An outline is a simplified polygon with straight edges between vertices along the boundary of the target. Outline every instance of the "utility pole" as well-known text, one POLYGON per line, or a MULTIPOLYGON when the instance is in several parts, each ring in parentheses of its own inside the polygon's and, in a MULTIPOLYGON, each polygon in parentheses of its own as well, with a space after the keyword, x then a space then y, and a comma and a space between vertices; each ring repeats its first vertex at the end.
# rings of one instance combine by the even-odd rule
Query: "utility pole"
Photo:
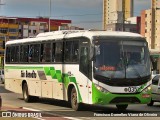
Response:
POLYGON ((123 19, 122 22, 122 31, 125 31, 125 0, 122 0, 122 16, 123 14, 122 19, 123 19))
POLYGON ((155 49, 155 22, 156 14, 155 16, 156 10, 156 0, 152 0, 151 13, 151 49, 155 49))
POLYGON ((51 19, 50 21, 51 17, 51 0, 49 0, 49 31, 50 33, 50 29, 51 19))

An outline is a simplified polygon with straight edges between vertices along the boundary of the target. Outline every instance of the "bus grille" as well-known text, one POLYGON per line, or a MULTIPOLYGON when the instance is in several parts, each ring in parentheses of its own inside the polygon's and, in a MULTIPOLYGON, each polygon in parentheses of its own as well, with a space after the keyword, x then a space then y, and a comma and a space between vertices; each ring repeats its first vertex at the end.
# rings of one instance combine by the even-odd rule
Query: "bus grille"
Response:
POLYGON ((113 101, 112 99, 110 103, 140 103, 140 100, 138 98, 134 97, 117 97, 113 99, 113 101))

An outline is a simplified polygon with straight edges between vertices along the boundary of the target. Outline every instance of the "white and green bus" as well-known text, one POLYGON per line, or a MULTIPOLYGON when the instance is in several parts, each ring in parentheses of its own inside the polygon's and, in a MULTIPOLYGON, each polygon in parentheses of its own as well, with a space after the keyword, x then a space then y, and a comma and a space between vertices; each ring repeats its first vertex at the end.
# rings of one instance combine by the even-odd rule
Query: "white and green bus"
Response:
POLYGON ((146 104, 150 102, 151 98, 151 79, 150 56, 146 40, 141 35, 133 33, 125 32, 90 31, 86 30, 80 31, 60 31, 41 33, 34 38, 29 38, 11 41, 6 42, 5 69, 5 88, 16 93, 23 93, 23 97, 26 102, 29 102, 40 97, 51 98, 61 100, 69 101, 74 110, 79 110, 83 104, 100 105, 104 105, 111 104, 116 105, 118 109, 126 109, 129 104, 146 104))

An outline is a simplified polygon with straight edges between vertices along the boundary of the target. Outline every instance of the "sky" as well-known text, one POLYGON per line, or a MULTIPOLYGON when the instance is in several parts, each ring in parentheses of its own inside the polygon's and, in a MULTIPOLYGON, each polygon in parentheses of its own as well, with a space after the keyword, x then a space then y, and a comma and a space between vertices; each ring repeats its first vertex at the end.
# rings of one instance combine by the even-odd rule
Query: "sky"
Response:
MULTIPOLYGON (((87 29, 102 29, 102 16, 103 0, 51 0, 51 18, 54 19, 63 19, 72 20, 72 25, 74 26, 78 26, 87 29)), ((41 16, 48 17, 49 15, 49 0, 0 0, 0 1, 6 5, 0 5, 0 16, 15 17, 36 17, 41 16)), ((150 8, 151 4, 150 0, 134 0, 134 16, 140 16, 140 14, 141 10, 148 9, 150 8)))

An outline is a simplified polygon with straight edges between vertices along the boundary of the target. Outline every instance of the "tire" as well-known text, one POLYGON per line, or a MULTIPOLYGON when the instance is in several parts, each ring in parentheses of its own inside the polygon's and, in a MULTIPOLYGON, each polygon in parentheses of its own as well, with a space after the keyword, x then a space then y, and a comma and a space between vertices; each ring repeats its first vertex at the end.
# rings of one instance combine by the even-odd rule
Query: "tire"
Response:
POLYGON ((70 96, 71 100, 70 98, 71 101, 70 101, 72 109, 76 111, 79 111, 81 108, 81 104, 76 101, 78 101, 77 98, 77 93, 75 87, 73 87, 71 91, 71 98, 70 96))
POLYGON ((149 104, 148 102, 147 106, 153 106, 154 102, 151 98, 151 100, 149 104))
POLYGON ((118 110, 122 110, 123 111, 127 109, 128 105, 127 104, 125 105, 116 105, 116 106, 118 110))
POLYGON ((25 102, 29 102, 33 101, 33 96, 30 96, 28 92, 28 88, 27 83, 24 83, 23 88, 22 92, 23 90, 23 98, 25 102))

